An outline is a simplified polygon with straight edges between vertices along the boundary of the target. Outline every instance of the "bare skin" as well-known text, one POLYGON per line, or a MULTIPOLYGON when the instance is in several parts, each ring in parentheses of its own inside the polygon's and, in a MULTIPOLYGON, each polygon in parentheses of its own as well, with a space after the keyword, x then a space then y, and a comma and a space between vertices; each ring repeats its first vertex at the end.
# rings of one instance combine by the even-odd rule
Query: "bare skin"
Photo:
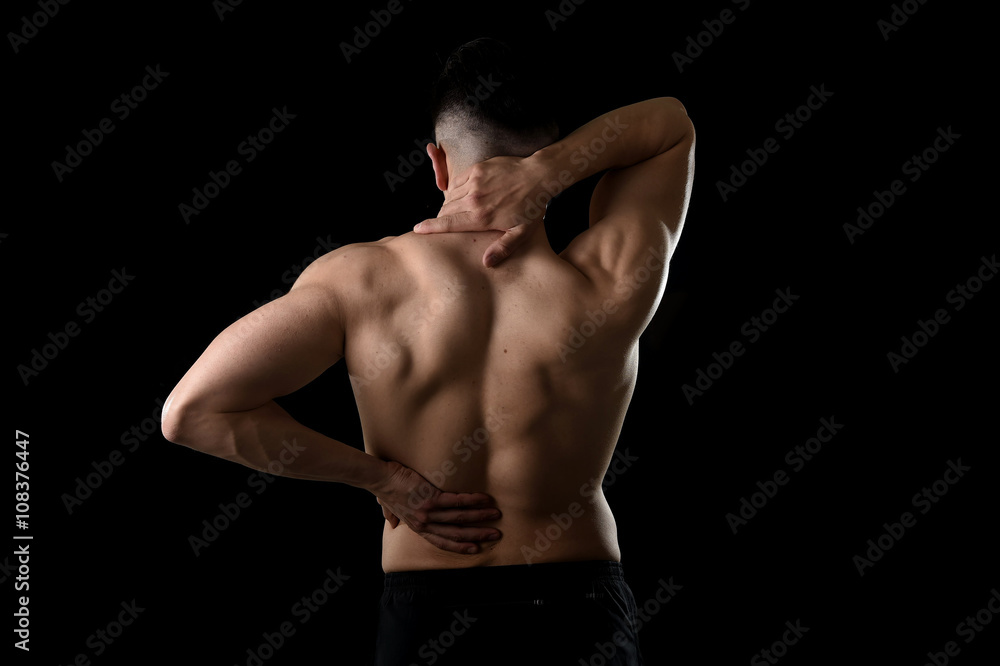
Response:
POLYGON ((556 144, 525 158, 499 157, 472 166, 449 161, 449 140, 428 148, 445 201, 438 218, 421 223, 420 232, 339 248, 309 266, 288 294, 240 320, 218 337, 176 387, 164 409, 163 432, 170 440, 262 470, 277 455, 282 440, 296 439, 306 450, 281 472, 289 476, 347 483, 372 491, 384 509, 383 567, 386 572, 579 560, 620 560, 615 520, 599 486, 614 452, 636 379, 639 336, 655 312, 685 215, 693 171, 694 130, 678 101, 661 97, 607 113, 556 144), (300 425, 272 401, 306 384, 343 357, 348 365, 364 433, 364 453, 300 425), (610 168, 594 192, 589 227, 558 256, 549 246, 540 217, 524 206, 557 182, 563 187, 610 168))

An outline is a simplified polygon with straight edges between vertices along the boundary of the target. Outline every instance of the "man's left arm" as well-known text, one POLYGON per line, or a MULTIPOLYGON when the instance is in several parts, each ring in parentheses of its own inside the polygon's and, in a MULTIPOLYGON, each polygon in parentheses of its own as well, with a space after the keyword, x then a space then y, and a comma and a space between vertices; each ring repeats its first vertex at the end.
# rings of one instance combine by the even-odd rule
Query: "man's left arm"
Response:
POLYGON ((302 274, 289 293, 242 317, 218 335, 178 383, 164 405, 162 428, 165 437, 170 441, 262 471, 281 462, 284 476, 338 482, 369 489, 383 474, 384 462, 359 450, 325 436, 297 422, 273 400, 307 385, 343 356, 344 334, 336 294, 319 280, 322 269, 315 264, 302 274))
POLYGON ((480 493, 443 493, 406 466, 390 461, 384 461, 300 424, 273 400, 307 385, 344 356, 345 320, 335 286, 343 282, 335 274, 351 264, 344 247, 308 266, 286 295, 268 303, 227 327, 206 349, 173 390, 164 405, 161 430, 167 440, 262 471, 295 478, 343 483, 370 491, 378 497, 381 504, 432 544, 461 553, 499 532, 488 528, 461 527, 461 523, 490 520, 493 516, 490 497, 480 493), (334 254, 349 261, 334 262, 334 254))

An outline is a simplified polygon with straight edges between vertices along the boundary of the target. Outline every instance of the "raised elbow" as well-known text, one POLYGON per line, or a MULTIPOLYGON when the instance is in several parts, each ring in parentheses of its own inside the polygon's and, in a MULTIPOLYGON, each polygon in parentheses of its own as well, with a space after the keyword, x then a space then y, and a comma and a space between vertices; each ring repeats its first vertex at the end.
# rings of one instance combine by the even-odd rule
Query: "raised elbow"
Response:
POLYGON ((671 109, 675 110, 679 110, 683 115, 688 116, 686 108, 682 102, 678 98, 674 97, 664 97, 660 99, 662 99, 671 109))

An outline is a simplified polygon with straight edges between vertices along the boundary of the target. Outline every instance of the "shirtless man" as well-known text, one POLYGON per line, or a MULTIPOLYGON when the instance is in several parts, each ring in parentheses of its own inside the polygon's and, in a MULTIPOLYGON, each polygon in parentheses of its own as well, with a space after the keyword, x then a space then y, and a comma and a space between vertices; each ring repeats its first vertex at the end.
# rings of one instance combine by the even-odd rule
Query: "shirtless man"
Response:
POLYGON ((615 520, 601 489, 636 381, 639 337, 655 312, 685 217, 693 175, 694 131, 683 106, 674 98, 656 98, 611 111, 556 142, 557 131, 503 44, 483 38, 463 46, 449 58, 435 91, 433 114, 436 142, 426 146, 445 202, 436 219, 424 221, 415 232, 339 248, 309 265, 286 295, 241 318, 218 336, 176 386, 164 406, 163 431, 166 439, 264 471, 292 439, 305 450, 283 468, 285 476, 350 484, 375 494, 385 517, 382 564, 387 577, 380 612, 376 664, 588 664, 599 653, 605 664, 639 664, 634 599, 622 575, 615 520), (273 401, 306 385, 342 358, 347 362, 364 433, 364 452, 301 425, 273 401), (588 227, 558 255, 550 248, 541 219, 549 195, 606 169, 592 196, 588 227), (484 100, 472 93, 484 78, 495 88, 484 100))

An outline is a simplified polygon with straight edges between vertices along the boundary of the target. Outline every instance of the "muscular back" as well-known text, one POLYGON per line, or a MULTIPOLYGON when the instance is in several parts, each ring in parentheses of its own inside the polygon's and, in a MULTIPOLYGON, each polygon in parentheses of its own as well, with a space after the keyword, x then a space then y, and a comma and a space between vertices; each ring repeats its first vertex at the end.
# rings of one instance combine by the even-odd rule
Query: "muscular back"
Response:
POLYGON ((369 454, 407 464, 443 490, 490 493, 504 515, 493 523, 505 536, 476 555, 458 555, 435 548, 404 526, 384 529, 383 565, 387 571, 583 559, 619 559, 614 520, 599 487, 614 450, 635 381, 638 337, 650 314, 649 292, 658 297, 663 266, 651 253, 646 271, 611 290, 599 288, 568 261, 554 254, 541 233, 529 247, 494 269, 483 268, 480 255, 494 232, 430 235, 411 234, 344 249, 342 260, 355 266, 354 287, 340 291, 346 334, 344 348, 369 454), (575 523, 543 553, 535 540, 553 522, 552 513, 570 515, 575 523))
POLYGON ((284 462, 284 476, 346 483, 369 490, 398 508, 396 470, 415 471, 444 490, 490 493, 503 515, 492 525, 504 536, 473 556, 445 550, 441 534, 425 538, 387 516, 382 561, 386 571, 595 559, 620 559, 613 516, 600 490, 635 383, 638 338, 658 304, 686 212, 693 174, 694 130, 681 103, 672 98, 657 98, 611 111, 526 158, 496 157, 471 165, 453 185, 443 175, 448 153, 431 150, 438 185, 450 195, 436 219, 422 222, 420 232, 337 249, 307 267, 288 294, 248 314, 220 333, 179 381, 164 405, 163 432, 168 440, 258 469, 269 469, 275 456, 285 456, 285 440, 303 440, 297 458, 284 462), (300 389, 340 359, 345 359, 354 387, 368 454, 400 463, 390 466, 296 422, 274 399, 300 389), (558 257, 550 248, 541 225, 516 224, 519 248, 513 255, 513 220, 555 178, 564 185, 606 170, 591 198, 589 224, 558 257), (510 255, 493 268, 484 268, 485 247, 510 255), (464 214, 466 229, 446 227, 464 214))

